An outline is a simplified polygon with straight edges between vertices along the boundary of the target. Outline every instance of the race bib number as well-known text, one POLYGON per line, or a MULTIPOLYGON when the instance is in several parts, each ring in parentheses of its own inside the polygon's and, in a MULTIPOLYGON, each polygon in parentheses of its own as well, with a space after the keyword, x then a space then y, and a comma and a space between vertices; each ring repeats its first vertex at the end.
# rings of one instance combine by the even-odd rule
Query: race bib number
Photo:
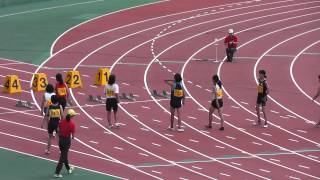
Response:
POLYGON ((181 90, 175 89, 174 92, 174 96, 177 97, 183 97, 183 90, 181 90))
POLYGON ((114 97, 115 96, 115 92, 113 90, 109 89, 107 89, 106 96, 109 97, 114 97))
POLYGON ((50 119, 51 118, 60 118, 61 117, 60 110, 61 109, 51 109, 49 112, 50 119))
POLYGON ((64 96, 68 93, 67 92, 66 88, 58 88, 57 91, 58 91, 58 95, 63 96, 64 96))
POLYGON ((216 94, 217 98, 222 98, 223 96, 223 92, 220 88, 219 90, 217 90, 216 94))

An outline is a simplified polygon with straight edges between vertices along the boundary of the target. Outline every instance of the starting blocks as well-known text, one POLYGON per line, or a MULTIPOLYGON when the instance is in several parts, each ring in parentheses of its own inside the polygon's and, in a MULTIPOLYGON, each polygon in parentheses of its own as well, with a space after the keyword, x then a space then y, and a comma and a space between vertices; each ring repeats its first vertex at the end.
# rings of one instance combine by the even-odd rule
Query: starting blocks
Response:
POLYGON ((136 100, 135 95, 134 97, 133 93, 131 93, 128 95, 125 94, 127 93, 122 93, 122 96, 120 96, 120 99, 134 101, 136 100))
POLYGON ((153 90, 152 93, 153 96, 155 97, 170 98, 170 94, 168 93, 164 90, 163 90, 162 94, 160 94, 156 91, 158 90, 153 90))
POLYGON ((67 84, 69 88, 78 88, 80 87, 81 89, 82 85, 80 74, 80 72, 78 71, 71 71, 67 72, 66 80, 66 84, 67 84))
POLYGON ((32 109, 33 107, 32 103, 31 102, 19 100, 16 105, 16 107, 22 107, 32 109))
POLYGON ((95 98, 93 95, 89 95, 88 100, 90 102, 103 103, 103 100, 101 96, 99 95, 98 94, 95 98))
POLYGON ((18 76, 16 75, 10 75, 6 76, 3 87, 3 92, 11 94, 16 93, 20 93, 22 91, 21 88, 21 84, 18 76))

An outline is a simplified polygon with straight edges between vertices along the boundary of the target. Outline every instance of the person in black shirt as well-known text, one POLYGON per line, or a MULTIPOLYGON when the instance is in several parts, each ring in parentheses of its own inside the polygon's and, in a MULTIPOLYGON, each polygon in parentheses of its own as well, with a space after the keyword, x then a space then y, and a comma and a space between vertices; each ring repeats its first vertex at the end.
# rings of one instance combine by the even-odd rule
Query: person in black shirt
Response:
POLYGON ((262 112, 264 116, 264 120, 265 120, 263 127, 265 128, 268 126, 266 112, 265 113, 265 108, 267 100, 267 96, 269 93, 269 87, 267 81, 266 71, 264 70, 259 70, 259 75, 258 84, 258 88, 257 86, 258 93, 256 105, 256 109, 258 120, 258 122, 254 124, 257 125, 261 125, 260 110, 260 106, 262 111, 262 112))

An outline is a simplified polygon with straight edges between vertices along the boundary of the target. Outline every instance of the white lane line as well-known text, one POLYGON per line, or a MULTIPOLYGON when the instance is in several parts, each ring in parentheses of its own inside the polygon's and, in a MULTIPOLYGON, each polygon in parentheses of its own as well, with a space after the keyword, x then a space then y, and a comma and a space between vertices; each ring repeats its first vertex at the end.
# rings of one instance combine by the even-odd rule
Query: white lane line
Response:
POLYGON ((298 118, 295 116, 290 115, 286 115, 288 117, 290 117, 296 119, 298 118))
POLYGON ((213 92, 209 89, 205 89, 206 91, 211 92, 213 92))
POLYGON ((300 178, 292 176, 289 176, 289 179, 302 180, 300 178))
POLYGON ((272 161, 280 162, 280 160, 272 158, 268 159, 272 161))
POLYGON ((307 133, 307 131, 301 130, 296 130, 299 132, 303 133, 307 133))
POLYGON ((270 110, 270 112, 277 114, 279 114, 279 112, 278 111, 270 110))
POLYGON ((114 147, 112 148, 117 149, 123 151, 124 149, 120 147, 114 147))
POLYGON ((310 169, 310 167, 302 165, 298 165, 299 167, 307 169, 310 169))
POLYGON ((104 119, 97 117, 93 117, 98 120, 102 120, 104 119))
POLYGON ((98 87, 94 85, 90 85, 90 87, 94 88, 98 88, 98 87))
POLYGON ((147 109, 152 109, 149 107, 145 106, 141 106, 142 108, 147 109))
POLYGON ((226 138, 234 140, 237 139, 235 137, 227 136, 226 137, 226 138))
POLYGON ((80 92, 76 92, 80 95, 85 95, 87 94, 80 92))
POLYGON ((241 107, 231 105, 232 108, 239 109, 241 107))
POLYGON ((89 78, 91 76, 83 74, 82 76, 89 78))
POLYGON ((239 166, 242 166, 242 164, 233 162, 231 162, 231 164, 239 166))
POLYGON ((192 166, 192 168, 200 170, 202 170, 202 168, 197 166, 192 166))
POLYGON ((150 131, 148 129, 144 128, 139 128, 144 131, 150 131))
POLYGON ((199 141, 198 140, 190 139, 189 140, 189 141, 197 143, 199 143, 199 141))
POLYGON ((226 114, 223 113, 222 115, 225 116, 230 117, 232 115, 226 114))
POLYGON ((130 84, 126 83, 122 82, 124 83, 120 83, 127 86, 130 86, 130 84))
POLYGON ((262 146, 263 144, 252 141, 254 142, 251 143, 257 145, 262 146))
POLYGON ((163 122, 161 120, 153 119, 152 120, 152 121, 160 123, 163 122))
POLYGON ((265 172, 270 173, 271 171, 263 169, 258 169, 261 171, 265 172))
POLYGON ((273 135, 266 133, 260 133, 266 136, 270 136, 271 137, 273 135))
POLYGON ((200 131, 207 134, 211 133, 209 131, 202 130, 200 131))
POLYGON ((165 69, 168 67, 165 66, 161 66, 165 69))
POLYGON ((178 178, 181 180, 189 180, 189 179, 181 177, 178 178))
POLYGON ((156 146, 161 147, 162 145, 155 143, 152 142, 152 145, 156 146))
POLYGON ((165 133, 164 135, 171 137, 175 136, 174 135, 165 133))
POLYGON ((298 140, 292 139, 287 139, 293 142, 300 142, 298 140))
POLYGON ((171 73, 173 71, 171 69, 167 69, 167 71, 171 73))
POLYGON ((289 117, 283 116, 279 116, 284 119, 289 119, 289 117))
POLYGON ((319 157, 311 155, 308 155, 309 157, 318 159, 319 157))
POLYGON ((249 103, 241 101, 239 102, 246 105, 249 105, 249 103))
POLYGON ((104 130, 104 134, 113 134, 111 132, 105 131, 104 130))
POLYGON ((140 153, 138 154, 144 156, 148 157, 149 155, 148 154, 140 153))
POLYGON ((138 115, 132 115, 133 117, 138 118, 138 115))
POLYGON ((93 141, 88 141, 91 143, 95 144, 99 144, 99 142, 93 141))
POLYGON ((122 126, 126 126, 126 124, 124 123, 119 123, 118 121, 118 124, 122 126))
POLYGON ((85 129, 89 129, 89 127, 85 126, 80 126, 80 127, 85 129))
POLYGON ((190 116, 186 116, 190 119, 192 119, 196 120, 197 118, 190 116))
POLYGON ((252 122, 256 121, 248 118, 244 119, 251 122, 252 122))
POLYGON ((157 174, 161 174, 163 173, 158 171, 152 170, 152 172, 157 174))
POLYGON ((231 175, 223 173, 219 173, 219 174, 224 176, 231 177, 231 175))
POLYGON ((177 151, 184 152, 185 153, 189 151, 178 149, 177 150, 177 151))
POLYGON ((188 83, 193 84, 193 82, 191 81, 187 81, 188 83))
POLYGON ((215 147, 222 149, 225 149, 225 147, 216 145, 215 147))
POLYGON ((199 112, 200 111, 206 112, 206 109, 198 108, 199 112))
POLYGON ((195 85, 197 86, 196 87, 201 88, 203 87, 199 85, 195 85))
POLYGON ((131 137, 127 137, 128 139, 133 140, 135 141, 136 139, 131 137))

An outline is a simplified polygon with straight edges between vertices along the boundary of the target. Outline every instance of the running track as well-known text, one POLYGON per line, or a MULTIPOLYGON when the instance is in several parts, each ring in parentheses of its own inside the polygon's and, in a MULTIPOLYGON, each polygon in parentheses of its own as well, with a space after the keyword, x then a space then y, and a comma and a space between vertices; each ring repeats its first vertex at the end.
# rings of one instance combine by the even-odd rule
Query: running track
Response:
POLYGON ((302 1, 286 0, 280 1, 260 0, 219 3, 205 0, 200 2, 176 0, 147 5, 100 17, 71 29, 59 37, 52 46, 52 56, 39 66, 4 59, 0 60, 1 80, 8 74, 18 74, 21 79, 24 90, 21 95, 13 95, 1 94, 0 113, 0 130, 1 146, 18 151, 56 160, 59 152, 56 148, 49 157, 44 155, 46 132, 39 128, 42 119, 38 110, 22 110, 14 107, 17 99, 32 100, 37 107, 41 99, 41 93, 34 93, 28 89, 33 73, 42 72, 47 74, 51 83, 55 80, 51 78, 58 72, 75 69, 81 72, 84 88, 72 90, 72 96, 81 115, 76 118, 78 128, 77 137, 72 146, 70 161, 75 165, 125 179, 272 179, 320 179, 318 169, 320 161, 318 130, 312 126, 318 117, 319 102, 313 104, 310 99, 314 92, 319 64, 318 58, 319 54, 320 21, 319 17, 320 1, 302 1), (119 118, 123 126, 118 130, 106 130, 105 106, 101 104, 92 104, 87 101, 88 94, 101 94, 103 88, 92 86, 98 67, 109 66, 116 75, 121 92, 132 92, 139 97, 136 102, 122 102, 119 118), (186 132, 180 133, 167 131, 169 114, 168 100, 154 97, 149 93, 154 89, 169 91, 162 80, 172 78, 174 72, 179 72, 183 75, 188 97, 183 112, 183 119, 186 132), (212 131, 203 127, 207 123, 211 84, 210 77, 217 72, 221 77, 224 87, 225 97, 224 116, 226 123, 224 132, 219 132, 217 124, 212 131), (268 103, 269 127, 264 129, 251 126, 256 118, 254 107, 256 95, 256 72, 262 68, 267 70, 271 92, 268 103), (233 27, 240 38, 240 44, 235 63, 223 63, 224 58, 223 38, 227 29, 233 27), (218 37, 218 58, 219 62, 215 62, 215 46, 212 41, 218 37))

